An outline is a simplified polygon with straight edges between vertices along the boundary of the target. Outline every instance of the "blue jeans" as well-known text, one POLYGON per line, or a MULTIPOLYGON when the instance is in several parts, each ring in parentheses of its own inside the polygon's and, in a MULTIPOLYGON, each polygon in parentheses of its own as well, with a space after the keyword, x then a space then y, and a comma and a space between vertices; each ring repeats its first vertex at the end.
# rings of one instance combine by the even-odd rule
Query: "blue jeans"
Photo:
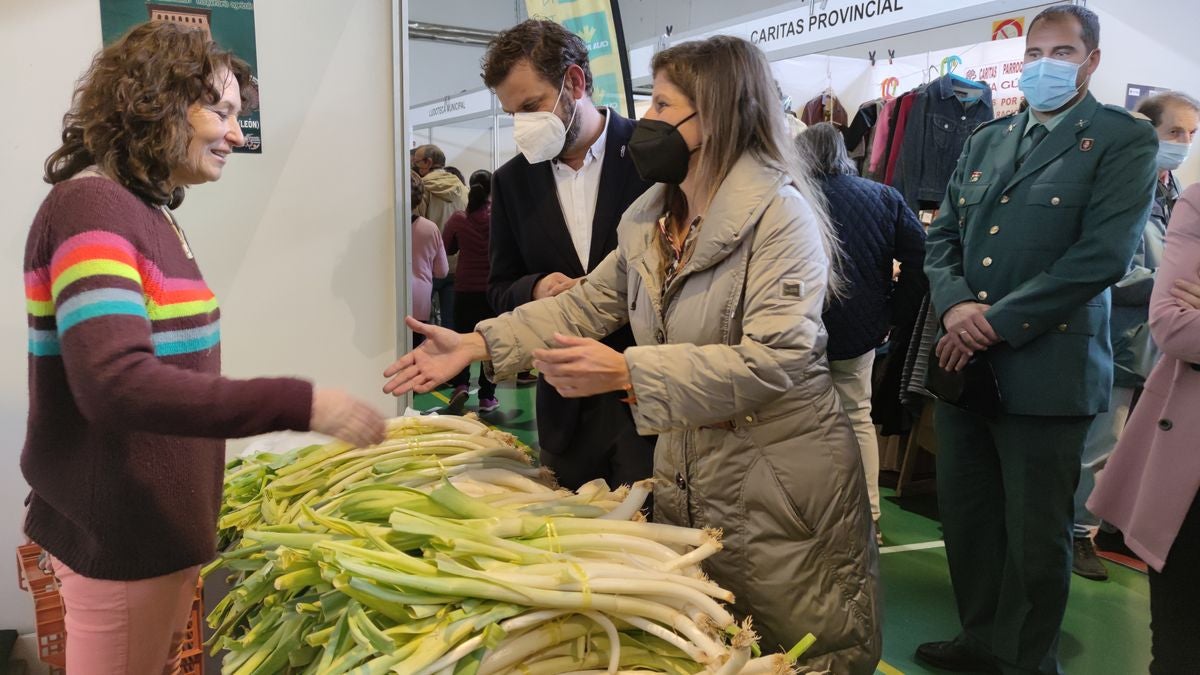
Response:
POLYGON ((1112 453, 1126 422, 1135 390, 1131 388, 1121 387, 1114 387, 1108 411, 1097 414, 1089 430, 1082 455, 1080 479, 1075 495, 1074 537, 1080 538, 1089 536, 1091 529, 1099 525, 1099 519, 1086 508, 1086 503, 1095 486, 1096 476, 1103 467, 1112 453))

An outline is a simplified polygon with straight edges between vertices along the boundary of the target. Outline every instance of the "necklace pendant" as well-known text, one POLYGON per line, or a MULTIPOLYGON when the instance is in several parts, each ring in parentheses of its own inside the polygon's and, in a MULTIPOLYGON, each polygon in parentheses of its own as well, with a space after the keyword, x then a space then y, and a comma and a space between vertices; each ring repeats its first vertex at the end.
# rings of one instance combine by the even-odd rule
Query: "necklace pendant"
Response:
POLYGON ((185 255, 188 260, 194 260, 194 255, 186 238, 174 217, 165 206, 161 208, 164 215, 167 219, 172 229, 179 240, 182 249, 185 255))

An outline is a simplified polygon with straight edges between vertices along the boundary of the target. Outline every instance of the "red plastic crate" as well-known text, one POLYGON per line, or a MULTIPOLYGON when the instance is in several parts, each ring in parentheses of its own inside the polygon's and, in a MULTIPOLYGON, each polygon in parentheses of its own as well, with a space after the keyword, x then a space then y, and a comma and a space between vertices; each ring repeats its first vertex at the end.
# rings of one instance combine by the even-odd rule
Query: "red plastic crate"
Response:
MULTIPOLYGON (((64 672, 66 635, 63 606, 57 580, 53 575, 42 570, 39 564, 44 551, 36 543, 17 546, 18 582, 21 589, 29 591, 34 601, 36 630, 40 660, 50 666, 51 675, 60 675, 64 672)), ((178 671, 181 675, 203 675, 203 654, 202 619, 203 615, 202 580, 197 586, 191 614, 180 649, 180 667, 178 671)))

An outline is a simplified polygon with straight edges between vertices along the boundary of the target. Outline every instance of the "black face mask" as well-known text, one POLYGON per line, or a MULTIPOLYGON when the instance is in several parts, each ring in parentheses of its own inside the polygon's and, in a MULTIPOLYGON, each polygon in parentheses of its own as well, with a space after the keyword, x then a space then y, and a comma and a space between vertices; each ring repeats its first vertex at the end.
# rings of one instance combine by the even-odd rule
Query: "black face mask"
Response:
POLYGON ((628 145, 631 157, 640 176, 645 181, 678 185, 686 178, 691 152, 677 128, 697 115, 695 112, 675 125, 659 120, 643 119, 638 121, 628 145))

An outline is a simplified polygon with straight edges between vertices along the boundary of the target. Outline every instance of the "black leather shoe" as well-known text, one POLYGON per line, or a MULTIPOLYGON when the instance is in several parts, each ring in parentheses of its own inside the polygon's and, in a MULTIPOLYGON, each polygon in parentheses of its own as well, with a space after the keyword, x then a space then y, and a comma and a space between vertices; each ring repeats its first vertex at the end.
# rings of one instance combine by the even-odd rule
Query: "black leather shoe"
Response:
POLYGON ((1000 671, 991 660, 980 655, 961 640, 930 642, 922 644, 916 649, 916 659, 930 665, 945 670, 955 672, 967 672, 993 674, 999 675, 1000 671))
POLYGON ((1074 538, 1072 571, 1079 576, 1092 580, 1103 581, 1107 580, 1109 576, 1106 568, 1101 560, 1097 555, 1092 540, 1087 537, 1074 538))
POLYGON ((1129 558, 1140 561, 1140 557, 1126 545, 1123 535, 1120 531, 1106 524, 1103 523, 1093 538, 1093 542, 1094 548, 1098 551, 1120 554, 1129 558))

